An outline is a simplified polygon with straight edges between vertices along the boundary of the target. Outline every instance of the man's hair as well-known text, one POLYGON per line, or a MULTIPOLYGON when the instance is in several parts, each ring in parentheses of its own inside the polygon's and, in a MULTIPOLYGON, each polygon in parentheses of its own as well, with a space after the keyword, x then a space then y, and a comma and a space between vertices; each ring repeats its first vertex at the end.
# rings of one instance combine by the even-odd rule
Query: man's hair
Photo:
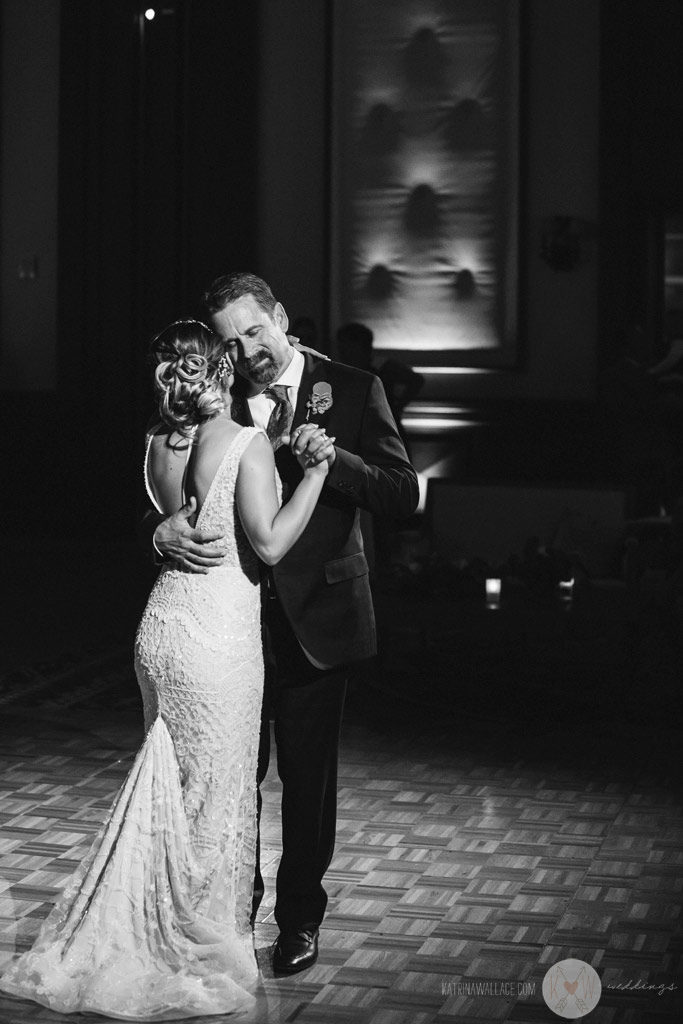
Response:
POLYGON ((247 295, 252 295, 258 306, 272 318, 275 310, 276 301, 270 288, 264 280, 253 274, 245 272, 235 272, 217 277, 202 297, 202 303, 206 311, 210 314, 219 312, 229 304, 247 295))

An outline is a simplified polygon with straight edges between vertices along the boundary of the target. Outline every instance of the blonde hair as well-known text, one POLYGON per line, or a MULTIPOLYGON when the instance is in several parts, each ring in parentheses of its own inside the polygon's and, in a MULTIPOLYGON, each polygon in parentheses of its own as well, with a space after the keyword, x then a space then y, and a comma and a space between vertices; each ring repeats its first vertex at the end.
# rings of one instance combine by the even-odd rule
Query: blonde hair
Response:
POLYGON ((156 365, 154 371, 154 387, 161 418, 167 425, 186 436, 195 425, 223 411, 225 407, 222 384, 229 367, 222 341, 202 322, 194 320, 180 320, 169 325, 154 338, 151 345, 151 356, 156 365))

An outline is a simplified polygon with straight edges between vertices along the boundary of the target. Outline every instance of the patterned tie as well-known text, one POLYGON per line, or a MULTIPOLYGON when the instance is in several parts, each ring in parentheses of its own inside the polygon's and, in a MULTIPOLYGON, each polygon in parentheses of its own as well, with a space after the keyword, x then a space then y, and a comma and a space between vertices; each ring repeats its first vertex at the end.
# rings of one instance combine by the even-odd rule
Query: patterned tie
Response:
POLYGON ((269 417, 266 431, 274 451, 278 450, 283 443, 282 438, 290 432, 294 411, 288 398, 286 385, 275 385, 265 388, 263 394, 271 398, 276 403, 269 417))

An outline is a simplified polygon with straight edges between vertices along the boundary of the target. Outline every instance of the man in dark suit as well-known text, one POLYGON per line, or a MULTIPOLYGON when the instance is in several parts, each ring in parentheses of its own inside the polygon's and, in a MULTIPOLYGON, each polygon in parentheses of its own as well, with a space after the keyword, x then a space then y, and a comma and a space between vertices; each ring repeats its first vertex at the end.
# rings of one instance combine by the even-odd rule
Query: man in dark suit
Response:
MULTIPOLYGON (((313 426, 322 426, 336 441, 325 486, 306 530, 285 557, 268 572, 264 605, 264 642, 266 662, 266 686, 259 766, 259 784, 266 775, 269 757, 269 715, 274 719, 278 770, 282 783, 282 856, 277 874, 275 916, 280 932, 274 951, 274 970, 291 974, 310 966, 317 958, 318 931, 328 899, 321 882, 333 855, 336 823, 336 788, 339 734, 348 676, 353 664, 376 654, 376 634, 367 565, 359 523, 359 509, 398 518, 412 515, 418 503, 418 484, 378 377, 293 347, 287 334, 287 315, 264 281, 253 275, 239 273, 218 278, 203 297, 212 326, 223 339, 238 374, 233 392, 233 415, 238 421, 263 427, 272 441, 285 500, 303 474, 294 454, 303 454, 318 462, 323 456, 313 426)), ((183 510, 158 525, 154 537, 156 549, 196 572, 220 561, 220 551, 190 528, 183 510)), ((254 908, 258 906, 264 885, 257 869, 254 908)))

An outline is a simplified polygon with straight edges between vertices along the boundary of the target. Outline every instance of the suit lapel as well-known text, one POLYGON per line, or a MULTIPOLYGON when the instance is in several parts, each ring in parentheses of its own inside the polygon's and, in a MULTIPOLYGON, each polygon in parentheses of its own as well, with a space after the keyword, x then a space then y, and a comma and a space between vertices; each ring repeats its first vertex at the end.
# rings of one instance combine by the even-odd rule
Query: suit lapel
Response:
POLYGON ((308 353, 304 353, 304 367, 298 391, 297 401, 292 424, 292 429, 306 421, 308 411, 307 404, 311 395, 312 387, 316 382, 325 378, 326 372, 327 360, 317 358, 308 353))

